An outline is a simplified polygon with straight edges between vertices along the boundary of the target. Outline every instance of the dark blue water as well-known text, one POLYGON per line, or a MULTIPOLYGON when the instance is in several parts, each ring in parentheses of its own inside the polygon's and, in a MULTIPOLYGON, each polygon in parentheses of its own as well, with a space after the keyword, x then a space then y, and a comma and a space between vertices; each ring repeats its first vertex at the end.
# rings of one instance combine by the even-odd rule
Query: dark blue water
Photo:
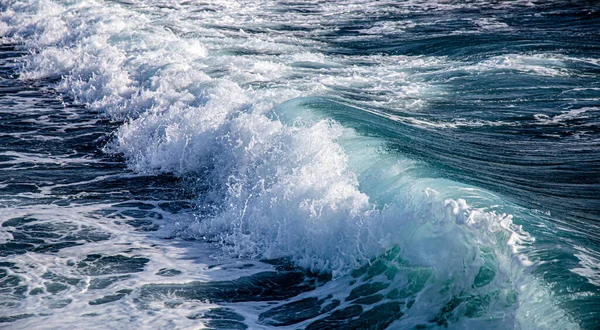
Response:
POLYGON ((0 191, 0 311, 0 327, 15 328, 99 327, 184 328, 201 326, 219 329, 376 329, 435 328, 596 329, 600 319, 600 12, 594 1, 496 1, 488 3, 447 1, 354 1, 323 2, 211 1, 204 3, 150 1, 10 2, 0 5, 0 191))

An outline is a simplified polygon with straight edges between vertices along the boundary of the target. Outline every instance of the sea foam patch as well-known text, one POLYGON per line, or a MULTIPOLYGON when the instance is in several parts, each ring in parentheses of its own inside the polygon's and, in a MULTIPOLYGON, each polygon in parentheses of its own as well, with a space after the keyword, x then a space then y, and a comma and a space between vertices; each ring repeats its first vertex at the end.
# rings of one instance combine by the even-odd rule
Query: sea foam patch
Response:
MULTIPOLYGON (((454 69, 453 64, 467 71, 517 70, 537 75, 560 75, 560 62, 533 56, 499 56, 471 67, 441 57, 411 56, 348 56, 322 51, 325 44, 308 39, 306 29, 315 19, 296 15, 291 23, 299 32, 268 34, 270 28, 280 29, 283 22, 269 23, 267 3, 246 7, 217 2, 201 5, 191 19, 188 8, 180 10, 156 3, 106 5, 95 1, 58 5, 41 1, 30 6, 15 2, 2 16, 4 34, 33 50, 22 71, 22 79, 61 78, 55 88, 115 121, 122 121, 106 151, 124 155, 131 169, 144 174, 174 174, 195 189, 198 208, 195 219, 180 219, 176 235, 217 242, 224 257, 277 259, 289 258, 294 264, 315 273, 330 274, 335 280, 328 285, 347 284, 344 301, 341 296, 328 312, 357 317, 367 309, 351 305, 372 305, 377 297, 350 303, 369 296, 355 293, 368 288, 350 284, 352 272, 398 246, 393 267, 405 275, 374 286, 370 281, 383 273, 362 277, 370 289, 386 286, 385 299, 394 300, 386 307, 400 315, 399 298, 412 307, 407 323, 415 326, 425 322, 457 326, 479 324, 489 314, 496 316, 505 311, 511 316, 492 325, 500 328, 508 324, 526 324, 527 302, 520 303, 519 298, 535 293, 556 319, 564 316, 527 270, 532 264, 523 251, 534 239, 512 221, 512 216, 468 205, 452 182, 408 170, 426 166, 390 149, 387 140, 375 134, 344 126, 342 115, 327 117, 327 109, 289 107, 287 118, 273 109, 284 102, 307 96, 351 101, 364 107, 390 106, 400 112, 417 112, 427 105, 426 97, 443 93, 444 86, 434 86, 422 77, 454 69), (401 298, 400 291, 417 267, 423 273, 420 286, 401 298), (358 153, 351 150, 354 142, 363 146, 358 153), (27 18, 19 23, 14 16, 20 12, 27 18), (468 299, 478 299, 481 303, 470 307, 468 299)), ((344 18, 361 18, 365 2, 351 2, 348 10, 334 3, 322 6, 326 16, 344 12, 344 18)), ((151 298, 153 290, 167 295, 181 286, 147 286, 140 290, 140 307, 161 310, 151 298)), ((181 297, 188 302, 202 299, 185 286, 181 297)), ((106 262, 104 256, 84 258, 85 265, 106 262)), ((94 301, 99 306, 125 292, 94 301)), ((413 120, 418 127, 427 120, 413 120)), ((165 269, 161 274, 175 274, 165 269)))

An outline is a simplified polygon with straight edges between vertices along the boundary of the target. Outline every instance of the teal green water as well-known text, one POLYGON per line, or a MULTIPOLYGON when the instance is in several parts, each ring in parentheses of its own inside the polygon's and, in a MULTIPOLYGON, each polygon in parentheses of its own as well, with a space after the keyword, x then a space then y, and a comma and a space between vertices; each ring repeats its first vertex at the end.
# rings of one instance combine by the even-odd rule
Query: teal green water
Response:
POLYGON ((83 1, 9 1, 0 5, 0 228, 0 327, 19 328, 80 326, 162 328, 206 327, 220 329, 382 329, 435 328, 596 329, 600 320, 600 13, 594 1, 333 1, 83 1))

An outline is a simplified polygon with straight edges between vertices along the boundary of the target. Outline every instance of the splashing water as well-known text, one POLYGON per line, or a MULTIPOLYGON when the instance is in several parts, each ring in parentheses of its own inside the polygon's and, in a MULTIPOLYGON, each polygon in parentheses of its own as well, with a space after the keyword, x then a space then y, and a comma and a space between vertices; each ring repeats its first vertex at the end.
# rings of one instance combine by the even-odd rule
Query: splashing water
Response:
POLYGON ((5 181, 0 182, 2 194, 3 289, 11 295, 1 306, 9 325, 23 329, 42 322, 50 327, 105 324, 109 329, 128 322, 144 327, 272 328, 473 328, 562 329, 595 328, 598 316, 598 218, 598 107, 597 12, 588 4, 557 5, 526 1, 475 3, 425 1, 391 2, 344 1, 330 2, 208 1, 203 3, 167 1, 40 1, 2 3, 0 34, 10 47, 5 64, 8 97, 1 109, 23 128, 2 130, 7 142, 0 155, 5 181), (20 170, 42 178, 37 183, 16 175, 20 170), (40 140, 60 143, 50 149, 33 147, 40 140), (586 46, 564 39, 577 35, 588 41, 586 46), (27 99, 27 88, 47 93, 27 99), (22 276, 25 267, 36 270, 22 276), (62 102, 50 103, 59 94, 62 102))

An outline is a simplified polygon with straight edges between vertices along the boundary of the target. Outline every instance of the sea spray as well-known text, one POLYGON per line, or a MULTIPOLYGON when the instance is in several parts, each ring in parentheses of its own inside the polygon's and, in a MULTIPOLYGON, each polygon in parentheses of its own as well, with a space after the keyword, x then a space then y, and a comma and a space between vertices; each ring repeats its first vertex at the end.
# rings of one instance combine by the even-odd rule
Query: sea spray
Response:
MULTIPOLYGON (((343 36, 328 44, 329 26, 317 21, 318 31, 307 30, 317 16, 293 16, 291 32, 269 33, 277 25, 259 20, 239 21, 238 16, 258 17, 272 9, 265 3, 243 5, 214 2, 219 15, 212 14, 216 10, 188 11, 185 3, 170 7, 149 3, 109 5, 94 1, 58 4, 42 1, 27 4, 15 1, 3 6, 1 32, 11 40, 24 43, 31 51, 21 71, 21 80, 56 80, 54 87, 66 97, 120 124, 105 151, 124 156, 130 168, 141 174, 176 175, 195 192, 196 217, 180 220, 177 236, 218 242, 222 258, 289 259, 293 264, 313 273, 331 274, 333 280, 322 285, 309 298, 328 306, 302 323, 308 327, 333 326, 344 316, 359 323, 379 318, 378 309, 391 312, 380 326, 420 326, 427 324, 458 327, 549 327, 560 320, 565 327, 573 327, 566 312, 554 304, 544 282, 531 273, 536 263, 526 256, 536 240, 512 221, 523 223, 526 216, 495 211, 494 204, 518 211, 513 204, 458 183, 429 168, 428 160, 398 141, 402 138, 424 143, 428 131, 466 127, 519 127, 509 119, 471 120, 439 118, 420 113, 453 91, 448 81, 466 75, 518 74, 544 79, 573 75, 577 72, 566 68, 570 59, 559 54, 491 56, 474 64, 448 56, 359 54, 349 55, 334 51, 365 36, 343 36), (530 310, 549 317, 529 323, 527 316, 530 310), (402 129, 420 130, 425 135, 411 136, 402 129), (444 84, 436 80, 451 76, 444 84)), ((320 14, 355 19, 376 5, 351 1, 348 11, 335 4, 324 4, 320 14)), ((510 30, 505 23, 476 20, 476 28, 510 30)), ((457 161, 443 143, 436 157, 457 161)), ((278 319, 273 311, 256 320, 265 324, 278 319)), ((433 6, 438 10, 460 9, 467 5, 452 4, 433 6)), ((401 28, 414 28, 418 23, 409 22, 401 28)), ((537 112, 534 120, 547 124, 537 112)), ((479 182, 475 174, 464 179, 479 182)), ((414 3, 415 10, 428 4, 414 3)))

